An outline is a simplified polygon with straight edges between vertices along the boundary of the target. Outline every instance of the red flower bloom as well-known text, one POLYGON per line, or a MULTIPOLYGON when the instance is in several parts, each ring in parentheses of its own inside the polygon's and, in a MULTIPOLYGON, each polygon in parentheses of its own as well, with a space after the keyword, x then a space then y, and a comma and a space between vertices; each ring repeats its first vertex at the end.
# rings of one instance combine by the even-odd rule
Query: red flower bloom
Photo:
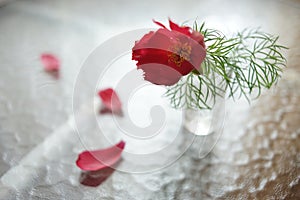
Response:
POLYGON ((109 89, 102 90, 98 92, 98 94, 101 99, 104 106, 105 107, 101 110, 101 114, 102 113, 112 112, 117 114, 122 112, 122 105, 120 100, 118 96, 115 91, 111 88, 107 88, 109 89))
POLYGON ((201 70, 201 64, 205 58, 206 53, 203 35, 197 31, 193 31, 190 27, 178 25, 169 20, 170 31, 164 25, 159 22, 153 21, 157 24, 162 27, 155 32, 152 31, 145 35, 140 40, 136 42, 132 50, 132 59, 137 61, 137 68, 144 70, 145 80, 146 80, 158 85, 172 85, 178 82, 181 77, 188 74, 194 69, 201 70))
POLYGON ((97 150, 91 151, 85 151, 79 154, 76 164, 80 169, 90 171, 94 171, 106 168, 106 167, 110 167, 112 166, 120 160, 122 152, 125 146, 125 143, 126 142, 122 141, 117 144, 111 147, 104 149, 97 150))
POLYGON ((41 60, 44 66, 44 68, 45 70, 50 72, 57 71, 58 71, 60 67, 60 63, 58 58, 51 54, 45 53, 41 55, 41 60))

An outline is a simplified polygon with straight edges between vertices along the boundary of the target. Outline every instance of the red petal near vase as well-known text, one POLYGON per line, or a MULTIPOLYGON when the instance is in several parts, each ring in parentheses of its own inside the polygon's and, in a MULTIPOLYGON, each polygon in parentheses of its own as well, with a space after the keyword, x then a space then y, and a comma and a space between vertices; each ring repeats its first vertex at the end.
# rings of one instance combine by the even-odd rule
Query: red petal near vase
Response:
POLYGON ((104 106, 106 108, 115 113, 117 113, 121 111, 122 105, 120 100, 118 96, 115 91, 111 88, 110 88, 103 90, 99 91, 99 93, 98 94, 101 99, 104 106))
POLYGON ((44 66, 44 69, 47 71, 58 71, 60 67, 60 63, 58 58, 55 56, 51 54, 46 53, 41 55, 41 60, 44 66))
POLYGON ((76 164, 80 169, 90 171, 94 171, 103 169, 107 167, 111 167, 112 166, 120 160, 122 152, 125 146, 125 142, 124 141, 120 141, 119 143, 111 147, 104 149, 97 150, 91 151, 85 151, 80 154, 79 155, 76 164))

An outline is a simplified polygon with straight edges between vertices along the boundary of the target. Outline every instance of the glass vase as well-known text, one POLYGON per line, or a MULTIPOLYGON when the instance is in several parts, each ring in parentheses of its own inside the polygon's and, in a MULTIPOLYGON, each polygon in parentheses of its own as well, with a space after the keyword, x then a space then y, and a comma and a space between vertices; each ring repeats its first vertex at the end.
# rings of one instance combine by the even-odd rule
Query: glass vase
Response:
POLYGON ((189 134, 193 139, 193 141, 190 147, 190 155, 197 159, 201 159, 208 155, 213 149, 222 133, 225 117, 225 101, 224 97, 216 97, 215 103, 212 107, 212 109, 185 109, 184 112, 183 126, 185 134, 189 134))

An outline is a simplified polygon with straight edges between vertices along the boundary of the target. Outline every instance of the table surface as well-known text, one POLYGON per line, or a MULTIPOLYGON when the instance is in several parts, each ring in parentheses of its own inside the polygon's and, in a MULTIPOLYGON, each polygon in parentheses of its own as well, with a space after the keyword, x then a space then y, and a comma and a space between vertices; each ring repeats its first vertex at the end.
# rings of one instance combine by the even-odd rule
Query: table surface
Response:
MULTIPOLYGON (((183 1, 159 1, 155 0, 150 3, 144 3, 140 1, 101 1, 59 0, 45 1, 29 0, 27 1, 10 1, 0 7, 0 174, 1 178, 0 189, 0 199, 300 199, 300 78, 300 50, 298 46, 300 38, 300 1, 292 0, 220 1, 222 0, 202 1, 191 0, 183 1), (229 99, 226 103, 226 117, 223 131, 213 150, 204 158, 200 159, 194 156, 196 150, 192 148, 171 165, 156 172, 137 174, 108 170, 104 172, 91 174, 81 172, 75 165, 77 154, 84 149, 76 133, 72 128, 72 122, 67 122, 72 114, 72 96, 75 80, 82 64, 92 50, 112 36, 123 32, 141 28, 153 28, 152 18, 166 22, 167 16, 179 22, 196 19, 205 21, 211 27, 227 32, 237 31, 249 26, 256 27, 260 26, 263 30, 280 36, 280 42, 290 48, 286 53, 288 63, 281 80, 274 89, 267 91, 250 105, 243 99, 234 102, 229 99), (42 70, 39 55, 44 52, 54 52, 62 61, 61 77, 57 80, 42 70), (96 187, 89 187, 79 183, 90 180, 96 182, 104 177, 107 179, 96 187)), ((87 130, 92 132, 95 126, 87 124, 87 130)))

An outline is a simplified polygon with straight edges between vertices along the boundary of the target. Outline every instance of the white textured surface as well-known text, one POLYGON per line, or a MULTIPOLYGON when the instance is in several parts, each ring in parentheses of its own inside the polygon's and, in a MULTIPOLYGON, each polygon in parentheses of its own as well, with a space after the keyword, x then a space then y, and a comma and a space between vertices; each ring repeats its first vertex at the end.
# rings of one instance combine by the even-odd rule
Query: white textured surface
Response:
MULTIPOLYGON (((239 1, 197 1, 189 0, 182 3, 178 1, 153 1, 150 6, 137 1, 129 3, 110 1, 60 1, 17 1, 0 8, 0 164, 0 199, 177 199, 300 199, 300 155, 300 125, 299 64, 300 60, 298 42, 300 38, 299 23, 300 19, 299 10, 300 4, 296 1, 253 1, 249 2, 239 1), (77 153, 84 150, 73 128, 60 132, 59 127, 67 121, 72 109, 71 101, 73 84, 80 66, 89 53, 99 44, 113 35, 136 28, 154 27, 150 19, 164 20, 169 16, 181 22, 187 19, 194 19, 197 15, 199 20, 205 19, 208 24, 228 32, 248 26, 261 26, 264 30, 281 35, 283 43, 290 47, 288 54, 288 67, 277 89, 263 96, 249 107, 245 101, 227 102, 228 116, 223 133, 213 152, 203 159, 198 159, 198 148, 197 144, 190 149, 176 162, 167 168, 151 174, 129 174, 115 171, 107 180, 97 187, 87 187, 80 184, 79 179, 86 177, 75 165, 77 153), (63 64, 61 79, 56 80, 42 72, 38 56, 45 51, 55 52, 61 59, 63 64), (25 167, 26 174, 19 175, 12 179, 5 179, 10 174, 19 168, 25 167), (55 137, 50 133, 63 133, 62 137, 55 137)), ((91 134, 96 130, 93 124, 87 124, 86 130, 91 134)), ((102 175, 92 174, 96 177, 102 175)))

